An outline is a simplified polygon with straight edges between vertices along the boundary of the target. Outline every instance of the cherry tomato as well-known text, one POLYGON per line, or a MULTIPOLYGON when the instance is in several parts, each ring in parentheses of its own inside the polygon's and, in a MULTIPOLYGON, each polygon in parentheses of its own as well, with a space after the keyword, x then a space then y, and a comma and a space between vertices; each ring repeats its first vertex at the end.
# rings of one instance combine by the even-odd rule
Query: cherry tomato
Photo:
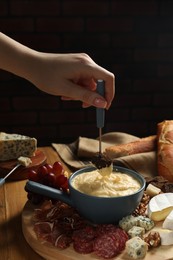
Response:
POLYGON ((49 173, 53 171, 53 166, 50 164, 46 163, 44 166, 47 168, 48 172, 49 173))
POLYGON ((64 172, 63 166, 61 162, 57 161, 53 164, 53 172, 57 175, 65 173, 64 172))
POLYGON ((28 172, 28 178, 29 180, 37 182, 38 180, 38 176, 36 171, 35 170, 31 170, 31 168, 28 172))

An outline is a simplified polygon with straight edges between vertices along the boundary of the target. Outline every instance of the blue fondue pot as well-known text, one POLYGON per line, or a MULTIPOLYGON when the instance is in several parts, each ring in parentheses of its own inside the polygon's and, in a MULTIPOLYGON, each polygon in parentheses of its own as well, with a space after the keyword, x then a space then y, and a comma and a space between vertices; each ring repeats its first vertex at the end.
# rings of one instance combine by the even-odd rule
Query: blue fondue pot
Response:
POLYGON ((82 216, 91 222, 98 224, 116 223, 125 216, 130 215, 136 208, 140 202, 142 198, 146 183, 144 178, 138 173, 132 170, 122 167, 117 166, 113 165, 113 172, 119 172, 123 174, 128 174, 135 178, 141 184, 141 188, 137 191, 132 194, 124 196, 112 197, 100 197, 88 195, 81 192, 75 189, 72 185, 72 181, 76 176, 85 172, 89 172, 95 170, 96 168, 92 166, 81 169, 75 172, 70 176, 68 181, 69 187, 69 193, 67 193, 57 189, 31 181, 27 181, 26 186, 26 190, 43 195, 50 198, 59 200, 66 203, 71 206, 75 208, 79 213, 82 216))

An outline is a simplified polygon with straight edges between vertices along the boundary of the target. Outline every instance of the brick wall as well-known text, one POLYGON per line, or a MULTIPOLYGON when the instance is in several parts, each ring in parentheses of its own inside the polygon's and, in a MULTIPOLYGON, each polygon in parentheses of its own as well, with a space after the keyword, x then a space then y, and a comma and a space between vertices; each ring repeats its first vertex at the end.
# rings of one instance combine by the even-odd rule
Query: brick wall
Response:
MULTIPOLYGON (((0 25, 1 31, 24 44, 41 51, 50 52, 87 52, 99 64, 112 71, 116 76, 116 97, 110 110, 106 112, 106 120, 103 132, 121 131, 140 136, 145 136, 156 133, 157 122, 167 119, 173 119, 173 9, 173 1, 135 0, 81 0, 0 0, 0 25)), ((4 71, 0 71, 0 130, 25 134, 36 137, 40 145, 48 145, 52 142, 71 142, 79 136, 96 137, 98 133, 95 122, 95 108, 82 109, 80 102, 62 101, 58 98, 42 93, 27 81, 4 71)))

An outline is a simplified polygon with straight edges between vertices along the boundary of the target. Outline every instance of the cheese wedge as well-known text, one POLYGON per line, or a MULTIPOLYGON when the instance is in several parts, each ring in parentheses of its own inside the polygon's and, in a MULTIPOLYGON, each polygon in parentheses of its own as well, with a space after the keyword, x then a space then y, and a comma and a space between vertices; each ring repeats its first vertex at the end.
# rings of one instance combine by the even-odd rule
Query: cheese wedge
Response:
POLYGON ((168 229, 173 230, 173 209, 169 214, 164 221, 162 226, 164 229, 168 229))
POLYGON ((149 218, 153 220, 154 221, 161 221, 165 220, 165 219, 173 209, 173 193, 165 193, 154 196, 152 199, 151 199, 148 205, 148 214, 149 218))
POLYGON ((161 245, 166 245, 164 246, 173 245, 173 230, 163 229, 159 229, 158 231, 160 235, 161 239, 161 245))
POLYGON ((19 158, 20 156, 29 157, 33 156, 35 153, 37 146, 37 140, 34 138, 17 134, 9 134, 4 132, 0 132, 0 161, 5 161, 19 158))

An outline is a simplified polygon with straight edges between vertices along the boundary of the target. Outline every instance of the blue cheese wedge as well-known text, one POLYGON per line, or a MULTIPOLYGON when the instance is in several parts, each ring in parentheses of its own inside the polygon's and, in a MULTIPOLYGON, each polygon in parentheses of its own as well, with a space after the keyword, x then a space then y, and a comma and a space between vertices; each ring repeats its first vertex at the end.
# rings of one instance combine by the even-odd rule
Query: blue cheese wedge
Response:
POLYGON ((4 132, 0 132, 0 161, 6 161, 8 160, 17 159, 21 156, 27 157, 31 157, 34 155, 37 148, 37 140, 34 138, 17 134, 9 134, 4 132))
POLYGON ((139 237, 137 236, 134 237, 130 239, 126 242, 126 252, 129 257, 133 259, 141 259, 145 257, 148 250, 148 246, 146 242, 139 237))

